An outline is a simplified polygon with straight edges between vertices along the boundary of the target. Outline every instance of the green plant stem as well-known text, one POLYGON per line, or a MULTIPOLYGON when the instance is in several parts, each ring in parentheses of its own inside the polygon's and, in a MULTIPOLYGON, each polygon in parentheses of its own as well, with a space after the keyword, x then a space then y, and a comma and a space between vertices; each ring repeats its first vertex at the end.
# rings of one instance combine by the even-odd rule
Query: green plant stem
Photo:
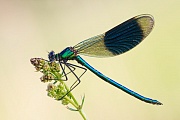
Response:
MULTIPOLYGON (((70 98, 66 96, 65 99, 67 99, 77 110, 83 118, 84 120, 87 120, 82 110, 81 106, 78 104, 77 100, 75 98, 71 92, 69 94, 71 96, 72 100, 70 98), (72 100, 74 100, 72 101, 72 100)), ((69 91, 69 89, 66 84, 61 80, 61 74, 57 72, 54 72, 55 76, 57 77, 57 79, 59 79, 59 82, 63 83, 67 91, 69 91)))
POLYGON ((87 120, 86 117, 82 111, 82 109, 80 109, 79 112, 83 118, 85 120, 87 120))

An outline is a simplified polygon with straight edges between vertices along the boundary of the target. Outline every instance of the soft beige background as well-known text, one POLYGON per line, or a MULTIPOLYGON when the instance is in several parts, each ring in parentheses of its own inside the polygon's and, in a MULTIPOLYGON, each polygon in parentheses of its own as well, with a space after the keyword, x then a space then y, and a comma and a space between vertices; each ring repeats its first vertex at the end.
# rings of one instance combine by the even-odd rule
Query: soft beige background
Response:
POLYGON ((89 63, 104 74, 141 94, 161 101, 165 105, 159 106, 144 103, 130 96, 106 83, 93 74, 89 70, 82 78, 82 82, 73 92, 80 102, 82 94, 86 95, 85 103, 83 109, 89 120, 180 120, 180 40, 180 1, 178 0, 113 0, 33 0, 0 0, 0 54, 1 58, 0 63, 0 120, 82 120, 81 116, 76 112, 72 112, 68 110, 60 103, 46 96, 46 84, 41 83, 39 79, 42 74, 34 72, 35 70, 28 60, 33 57, 42 57, 47 59, 47 51, 53 50, 59 52, 68 46, 72 46, 85 39, 104 32, 109 29, 130 18, 139 14, 148 13, 153 15, 155 19, 155 26, 151 34, 137 47, 129 52, 117 57, 100 59, 82 56, 89 63))

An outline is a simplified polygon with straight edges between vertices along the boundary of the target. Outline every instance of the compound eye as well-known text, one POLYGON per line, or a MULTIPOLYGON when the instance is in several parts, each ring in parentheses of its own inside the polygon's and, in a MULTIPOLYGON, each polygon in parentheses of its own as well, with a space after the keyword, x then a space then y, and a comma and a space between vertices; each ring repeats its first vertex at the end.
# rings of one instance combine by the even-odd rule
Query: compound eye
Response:
POLYGON ((50 62, 54 61, 55 59, 55 53, 56 52, 53 51, 49 52, 48 57, 50 62))

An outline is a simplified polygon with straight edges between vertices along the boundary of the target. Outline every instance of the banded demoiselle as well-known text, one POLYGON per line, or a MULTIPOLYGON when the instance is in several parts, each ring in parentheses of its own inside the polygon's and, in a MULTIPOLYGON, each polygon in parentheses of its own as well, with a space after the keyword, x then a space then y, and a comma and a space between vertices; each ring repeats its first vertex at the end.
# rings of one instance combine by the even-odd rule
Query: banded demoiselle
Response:
POLYGON ((65 48, 62 52, 56 54, 54 53, 56 52, 52 51, 48 54, 49 61, 51 62, 55 60, 55 61, 59 61, 61 67, 67 79, 67 73, 65 73, 64 67, 61 65, 63 64, 74 74, 77 79, 77 80, 71 87, 70 91, 76 87, 80 82, 80 78, 82 75, 79 77, 75 74, 74 69, 75 71, 75 67, 79 67, 85 70, 84 74, 86 71, 88 69, 100 78, 112 85, 118 88, 134 97, 147 103, 155 104, 158 105, 162 105, 162 103, 156 100, 149 98, 143 96, 137 93, 118 83, 106 76, 94 68, 78 55, 79 54, 96 57, 111 57, 122 54, 123 53, 128 51, 133 48, 146 38, 152 30, 154 25, 154 20, 152 16, 148 14, 143 14, 134 17, 120 24, 106 32, 83 41, 79 43, 73 47, 69 47, 65 48), (70 63, 68 61, 70 60, 76 60, 78 63, 82 65, 82 66, 78 66, 70 63), (87 68, 81 67, 83 66, 87 68))

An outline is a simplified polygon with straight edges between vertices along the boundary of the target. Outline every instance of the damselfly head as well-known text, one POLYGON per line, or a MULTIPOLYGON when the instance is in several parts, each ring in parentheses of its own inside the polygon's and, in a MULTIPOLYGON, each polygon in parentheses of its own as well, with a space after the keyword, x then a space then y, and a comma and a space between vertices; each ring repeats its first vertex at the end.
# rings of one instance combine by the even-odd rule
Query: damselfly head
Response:
POLYGON ((54 61, 55 59, 55 53, 56 52, 53 51, 49 52, 48 57, 50 62, 54 61))

